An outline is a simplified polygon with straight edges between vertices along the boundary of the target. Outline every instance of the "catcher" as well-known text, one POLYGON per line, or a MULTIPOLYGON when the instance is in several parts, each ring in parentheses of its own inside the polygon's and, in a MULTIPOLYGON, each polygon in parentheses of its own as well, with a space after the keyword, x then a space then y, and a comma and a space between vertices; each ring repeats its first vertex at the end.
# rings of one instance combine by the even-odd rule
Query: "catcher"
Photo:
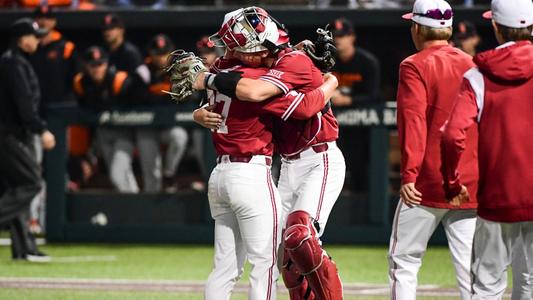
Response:
MULTIPOLYGON (((279 185, 282 207, 282 222, 285 228, 283 242, 284 250, 282 271, 285 284, 289 289, 291 299, 342 299, 342 286, 335 264, 322 248, 319 238, 323 233, 327 220, 344 182, 345 167, 344 158, 335 142, 338 136, 338 124, 328 105, 307 120, 295 120, 291 114, 302 102, 300 96, 274 124, 275 147, 282 156, 282 167, 279 185)), ((200 63, 189 57, 179 57, 169 69, 172 73, 172 97, 179 101, 196 89, 207 89, 244 101, 261 102, 277 95, 291 94, 293 89, 306 94, 323 83, 322 73, 315 64, 325 71, 334 64, 334 45, 318 41, 313 47, 308 41, 300 45, 308 55, 289 46, 289 38, 284 27, 261 8, 249 7, 228 13, 220 30, 211 39, 217 44, 226 47, 226 63, 237 67, 242 64, 250 67, 269 66, 268 73, 256 79, 242 77, 240 73, 231 71, 230 66, 225 66, 226 71, 215 74, 206 72, 200 63)), ((224 129, 224 121, 220 116, 200 108, 195 113, 195 120, 207 127, 224 129)), ((322 41, 331 41, 331 36, 325 31, 318 30, 322 41)), ((218 72, 220 68, 212 70, 218 72)))

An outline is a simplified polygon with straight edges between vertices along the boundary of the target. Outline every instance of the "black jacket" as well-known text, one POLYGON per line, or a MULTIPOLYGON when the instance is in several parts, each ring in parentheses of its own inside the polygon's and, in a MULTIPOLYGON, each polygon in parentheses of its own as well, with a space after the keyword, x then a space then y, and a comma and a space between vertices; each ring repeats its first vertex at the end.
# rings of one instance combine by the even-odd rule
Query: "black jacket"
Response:
POLYGON ((59 32, 55 31, 52 34, 53 41, 45 45, 41 44, 35 54, 31 55, 30 60, 39 79, 41 86, 41 97, 42 95, 41 107, 49 105, 55 102, 66 102, 74 100, 72 89, 72 81, 79 68, 77 54, 73 43, 64 39, 59 32))
POLYGON ((18 134, 26 134, 30 132, 40 134, 46 129, 46 125, 45 121, 41 119, 38 112, 40 101, 40 91, 39 82, 32 66, 27 59, 28 55, 24 53, 16 46, 13 46, 1 55, 0 62, 0 129, 18 134))

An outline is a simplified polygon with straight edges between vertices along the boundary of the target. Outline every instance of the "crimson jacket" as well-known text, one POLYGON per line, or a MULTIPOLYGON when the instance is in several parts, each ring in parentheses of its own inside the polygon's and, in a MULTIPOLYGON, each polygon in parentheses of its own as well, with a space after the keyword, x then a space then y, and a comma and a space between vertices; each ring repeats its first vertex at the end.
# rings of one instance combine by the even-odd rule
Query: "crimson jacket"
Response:
POLYGON ((458 99, 457 104, 445 129, 442 142, 443 175, 447 192, 450 196, 456 195, 460 189, 463 173, 455 170, 464 152, 468 151, 469 145, 465 144, 465 130, 477 122, 479 134, 479 188, 477 194, 479 203, 478 215, 485 219, 498 222, 512 222, 533 221, 533 133, 533 44, 528 41, 507 43, 495 49, 481 53, 473 59, 477 66, 466 73, 458 99))
MULTIPOLYGON (((415 183, 415 188, 422 193, 422 200, 421 205, 437 208, 454 209, 470 209, 476 207, 475 195, 469 202, 457 207, 450 205, 446 199, 442 184, 440 152, 441 129, 449 117, 462 81, 463 74, 474 65, 470 56, 459 50, 448 45, 438 45, 423 50, 407 58, 400 64, 397 100, 397 119, 399 138, 402 156, 401 161, 401 168, 402 184, 415 183)), ((464 181, 468 188, 475 191, 477 187, 477 169, 476 146, 477 140, 476 131, 470 130, 468 140, 469 146, 459 167, 464 172, 464 181)))

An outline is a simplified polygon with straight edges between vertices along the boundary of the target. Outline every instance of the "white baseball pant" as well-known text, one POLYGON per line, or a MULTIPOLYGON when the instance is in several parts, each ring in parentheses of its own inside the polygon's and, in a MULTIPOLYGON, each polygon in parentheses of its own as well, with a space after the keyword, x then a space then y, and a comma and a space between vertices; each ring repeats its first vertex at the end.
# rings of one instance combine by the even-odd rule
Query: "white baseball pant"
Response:
POLYGON ((231 162, 228 156, 224 155, 211 174, 208 185, 208 196, 212 216, 215 221, 215 244, 214 267, 206 282, 205 295, 205 300, 229 300, 234 286, 242 274, 244 264, 247 258, 251 265, 248 299, 253 300, 267 300, 276 299, 276 282, 279 276, 277 265, 277 250, 279 245, 281 233, 279 224, 280 214, 280 206, 279 195, 272 180, 270 166, 266 164, 266 156, 255 155, 249 163, 231 162))
POLYGON ((140 163, 143 175, 143 190, 146 192, 158 192, 162 190, 162 176, 170 177, 174 175, 185 152, 188 140, 188 132, 182 127, 174 127, 162 129, 152 128, 140 128, 135 131, 137 145, 139 149, 139 153, 140 163), (160 144, 167 144, 168 147, 163 162, 160 149, 160 144))
POLYGON ((470 276, 471 252, 476 220, 476 210, 472 209, 464 210, 452 210, 418 206, 409 207, 400 200, 395 213, 388 254, 389 262, 389 279, 391 291, 391 300, 416 300, 417 275, 430 238, 439 224, 443 224, 456 273, 461 299, 470 299, 471 280, 470 276))
POLYGON ((533 281, 527 266, 527 262, 528 258, 526 258, 525 247, 523 241, 522 236, 520 236, 514 245, 512 252, 512 260, 511 265, 513 276, 513 286, 511 300, 529 300, 533 299, 533 281))
POLYGON ((282 159, 282 163, 278 185, 283 209, 282 216, 283 227, 289 214, 295 211, 302 210, 310 214, 313 219, 318 222, 320 231, 318 233, 319 237, 323 234, 328 219, 332 209, 342 189, 344 182, 346 168, 343 154, 337 146, 335 142, 328 142, 328 150, 317 154, 312 148, 301 151, 299 159, 291 160, 282 159))
MULTIPOLYGON (((474 239, 473 258, 472 268, 473 282, 472 288, 473 294, 472 299, 502 299, 504 293, 507 286, 507 270, 510 265, 519 265, 513 262, 517 257, 514 252, 519 251, 523 256, 519 263, 527 265, 528 274, 532 274, 533 268, 533 222, 526 222, 506 223, 494 222, 478 217, 474 239), (516 247, 523 247, 517 251, 516 247)), ((513 299, 533 299, 533 295, 520 292, 519 295, 513 295, 513 299)), ((523 281, 527 286, 527 279, 523 281)))

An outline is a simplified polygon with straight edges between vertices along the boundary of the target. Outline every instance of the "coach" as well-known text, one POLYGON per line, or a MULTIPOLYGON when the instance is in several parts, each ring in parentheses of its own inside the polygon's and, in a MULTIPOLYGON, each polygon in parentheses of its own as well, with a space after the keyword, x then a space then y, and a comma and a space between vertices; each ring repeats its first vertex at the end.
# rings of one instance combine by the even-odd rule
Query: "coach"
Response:
MULTIPOLYGON (((473 58, 476 66, 467 72, 456 105, 444 133, 442 142, 443 174, 448 194, 451 198, 460 192, 463 172, 457 170, 457 165, 465 148, 464 138, 466 129, 477 122, 479 135, 479 165, 478 216, 474 238, 472 271, 473 277, 473 299, 501 299, 507 285, 507 270, 510 264, 521 258, 527 266, 529 274, 533 274, 533 141, 532 137, 533 93, 533 44, 529 41, 533 27, 533 2, 529 0, 493 0, 491 6, 491 11, 484 14, 485 18, 491 18, 496 38, 500 46, 495 49, 478 54, 473 58), (522 248, 525 258, 513 255, 519 240, 523 240, 522 248)), ((532 299, 530 294, 521 299, 532 299)), ((512 299, 519 299, 513 292, 512 299)))
POLYGON ((32 238, 28 237, 27 225, 21 216, 28 211, 30 202, 40 190, 42 182, 40 165, 37 163, 31 135, 39 133, 44 149, 48 150, 55 146, 55 138, 46 128, 46 123, 39 117, 38 108, 40 100, 39 83, 34 71, 28 60, 28 56, 36 51, 39 42, 38 38, 44 33, 32 19, 24 18, 13 23, 10 28, 10 48, 0 57, 0 182, 5 188, 4 194, 0 198, 0 224, 11 222, 13 242, 17 243, 20 247, 13 246, 13 258, 27 258, 27 255, 37 254, 37 250, 32 238))

